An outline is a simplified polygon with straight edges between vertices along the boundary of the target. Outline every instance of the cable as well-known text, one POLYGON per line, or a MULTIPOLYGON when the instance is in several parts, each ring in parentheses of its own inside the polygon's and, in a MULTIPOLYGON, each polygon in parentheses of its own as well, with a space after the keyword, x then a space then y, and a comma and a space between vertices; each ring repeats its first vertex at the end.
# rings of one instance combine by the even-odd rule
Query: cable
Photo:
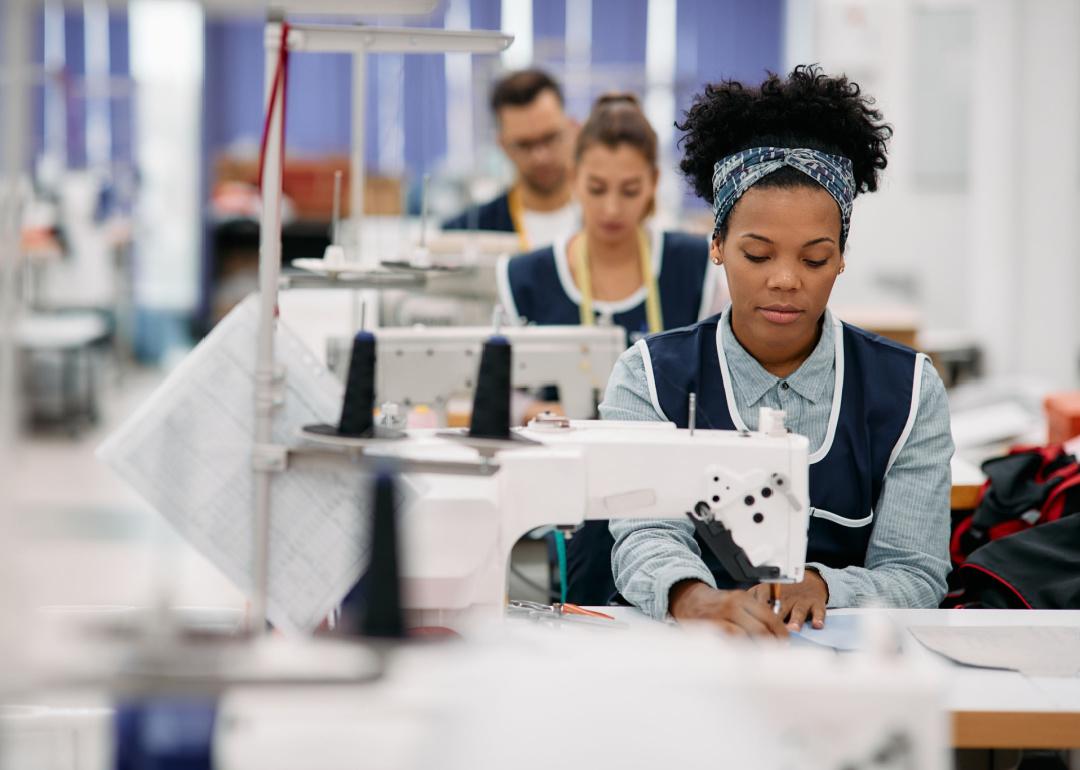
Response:
POLYGON ((554 533, 559 572, 560 598, 561 603, 565 604, 567 596, 567 563, 565 535, 563 531, 556 529, 554 533))
POLYGON ((289 51, 288 46, 288 36, 291 28, 287 21, 281 23, 281 43, 278 60, 273 79, 263 129, 260 145, 258 173, 258 188, 262 193, 263 172, 266 158, 267 144, 272 125, 280 86, 281 100, 280 173, 284 174, 286 111, 287 81, 289 51))

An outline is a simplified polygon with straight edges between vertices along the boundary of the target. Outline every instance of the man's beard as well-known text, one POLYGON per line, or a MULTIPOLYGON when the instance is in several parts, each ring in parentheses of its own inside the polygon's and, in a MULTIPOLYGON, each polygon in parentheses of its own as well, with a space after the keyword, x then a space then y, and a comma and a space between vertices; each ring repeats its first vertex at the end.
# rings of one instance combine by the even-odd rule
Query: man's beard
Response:
POLYGON ((560 190, 566 179, 566 174, 557 175, 552 173, 550 182, 545 176, 538 177, 535 175, 522 175, 521 180, 524 185, 532 192, 541 196, 549 196, 560 190))

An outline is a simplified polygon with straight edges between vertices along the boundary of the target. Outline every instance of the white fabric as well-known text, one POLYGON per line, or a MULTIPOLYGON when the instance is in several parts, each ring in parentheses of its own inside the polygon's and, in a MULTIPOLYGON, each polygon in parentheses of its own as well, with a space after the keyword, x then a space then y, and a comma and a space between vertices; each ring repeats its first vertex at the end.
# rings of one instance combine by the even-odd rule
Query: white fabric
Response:
POLYGON ((564 243, 579 229, 580 221, 580 209, 575 203, 571 202, 561 208, 555 210, 542 212, 524 209, 522 213, 522 223, 530 249, 534 250, 556 243, 564 243))

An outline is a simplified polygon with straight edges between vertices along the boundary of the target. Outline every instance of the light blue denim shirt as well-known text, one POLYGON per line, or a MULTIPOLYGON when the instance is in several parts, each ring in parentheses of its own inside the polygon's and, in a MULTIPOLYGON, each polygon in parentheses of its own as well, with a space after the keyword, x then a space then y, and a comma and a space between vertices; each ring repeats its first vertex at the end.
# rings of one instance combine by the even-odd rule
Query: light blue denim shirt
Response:
MULTIPOLYGON (((918 411, 911 433, 886 476, 875 512, 874 526, 863 567, 831 568, 813 563, 829 587, 829 608, 873 605, 916 608, 936 607, 944 597, 950 564, 948 549, 951 481, 950 462, 953 452, 947 399, 943 383, 932 365, 923 365, 918 411)), ((833 334, 823 334, 812 353, 795 372, 783 380, 770 373, 738 343, 730 327, 730 307, 721 317, 721 333, 739 415, 748 428, 755 429, 760 406, 784 410, 787 428, 808 438, 812 452, 824 443, 834 391, 835 345, 833 334)), ((612 552, 612 569, 618 591, 628 600, 656 619, 667 617, 669 592, 674 583, 694 578, 715 586, 715 581, 702 560, 691 523, 684 518, 667 520, 613 520, 609 526, 616 543, 612 552)), ((602 419, 658 421, 663 419, 652 406, 641 352, 636 345, 623 353, 612 373, 600 411, 602 419)), ((826 310, 825 329, 832 327, 832 315, 826 310)))

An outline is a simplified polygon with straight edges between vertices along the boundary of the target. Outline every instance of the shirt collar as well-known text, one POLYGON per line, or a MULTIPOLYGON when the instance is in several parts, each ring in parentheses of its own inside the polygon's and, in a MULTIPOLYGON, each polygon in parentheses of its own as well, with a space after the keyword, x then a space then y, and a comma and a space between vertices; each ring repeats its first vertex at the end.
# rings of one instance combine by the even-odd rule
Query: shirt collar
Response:
MULTIPOLYGON (((746 406, 752 407, 781 380, 763 367, 737 340, 731 328, 729 307, 724 310, 721 318, 722 342, 737 396, 743 400, 746 406)), ((824 396, 827 385, 832 382, 835 363, 834 319, 830 311, 826 309, 823 322, 823 331, 815 348, 799 368, 785 379, 791 389, 811 403, 816 403, 824 396)))

